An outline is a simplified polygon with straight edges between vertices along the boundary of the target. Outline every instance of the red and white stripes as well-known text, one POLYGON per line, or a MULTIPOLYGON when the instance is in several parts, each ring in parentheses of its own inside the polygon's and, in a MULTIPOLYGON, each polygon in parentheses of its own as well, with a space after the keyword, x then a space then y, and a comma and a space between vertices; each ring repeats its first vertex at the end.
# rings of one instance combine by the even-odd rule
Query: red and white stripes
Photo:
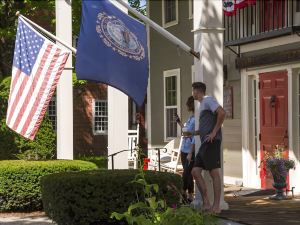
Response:
POLYGON ((8 106, 6 123, 11 129, 25 137, 33 140, 40 124, 57 85, 65 64, 69 55, 69 53, 63 51, 54 44, 46 40, 43 45, 39 53, 35 64, 29 77, 19 69, 13 66, 12 78, 9 101, 8 106))

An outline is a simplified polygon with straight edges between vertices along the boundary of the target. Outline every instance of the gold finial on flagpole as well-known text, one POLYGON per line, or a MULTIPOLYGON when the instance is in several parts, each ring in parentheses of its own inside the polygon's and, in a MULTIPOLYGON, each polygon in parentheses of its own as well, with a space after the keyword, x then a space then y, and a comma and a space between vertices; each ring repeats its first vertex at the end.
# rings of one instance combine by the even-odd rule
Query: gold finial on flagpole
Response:
POLYGON ((20 11, 17 11, 15 15, 18 16, 20 15, 20 11))

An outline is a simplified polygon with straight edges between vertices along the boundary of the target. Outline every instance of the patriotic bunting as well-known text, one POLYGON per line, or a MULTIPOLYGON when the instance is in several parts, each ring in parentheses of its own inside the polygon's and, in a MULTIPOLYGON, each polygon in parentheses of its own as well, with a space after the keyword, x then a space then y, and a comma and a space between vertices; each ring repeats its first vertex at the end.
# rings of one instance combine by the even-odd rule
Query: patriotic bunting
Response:
POLYGON ((256 4, 256 0, 223 0, 223 5, 224 15, 227 16, 231 16, 235 15, 237 10, 240 9, 256 4))

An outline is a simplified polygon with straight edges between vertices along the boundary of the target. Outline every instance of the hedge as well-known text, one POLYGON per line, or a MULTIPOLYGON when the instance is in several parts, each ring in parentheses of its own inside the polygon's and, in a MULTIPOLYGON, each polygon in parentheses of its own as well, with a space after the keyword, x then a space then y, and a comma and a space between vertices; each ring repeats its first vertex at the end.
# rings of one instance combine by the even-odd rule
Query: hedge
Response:
POLYGON ((12 160, 8 161, 0 161, 0 211, 27 211, 42 210, 42 204, 40 182, 41 178, 45 175, 62 172, 69 171, 93 170, 98 167, 94 164, 89 162, 79 161, 58 160, 52 161, 33 161, 12 160))
POLYGON ((108 165, 108 158, 104 156, 80 156, 80 155, 76 157, 76 159, 84 161, 92 162, 92 163, 96 164, 99 169, 107 169, 108 165))
MULTIPOLYGON (((117 212, 121 213, 127 210, 129 204, 137 201, 137 196, 141 196, 142 190, 141 186, 131 182, 139 171, 133 170, 100 170, 96 171, 86 171, 75 173, 72 172, 49 175, 42 178, 42 195, 44 210, 48 216, 54 220, 59 225, 85 225, 110 224, 115 222, 109 219, 112 212, 117 212)), ((177 192, 171 191, 169 187, 172 183, 181 191, 181 179, 178 175, 167 173, 160 173, 152 171, 146 171, 146 179, 148 183, 155 183, 159 184, 160 190, 160 196, 165 199, 169 206, 178 203, 180 198, 177 192)))

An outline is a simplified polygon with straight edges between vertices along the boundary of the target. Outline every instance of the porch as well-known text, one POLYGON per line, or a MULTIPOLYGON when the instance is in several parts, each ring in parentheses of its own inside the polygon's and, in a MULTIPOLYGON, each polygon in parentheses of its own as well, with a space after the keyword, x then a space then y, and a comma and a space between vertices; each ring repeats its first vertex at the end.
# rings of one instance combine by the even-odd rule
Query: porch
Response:
POLYGON ((234 186, 226 186, 225 189, 225 198, 226 202, 230 205, 230 209, 221 213, 220 217, 228 219, 242 224, 255 225, 272 225, 276 224, 293 225, 300 225, 300 197, 299 195, 292 198, 291 197, 287 200, 279 201, 273 200, 269 200, 269 197, 275 192, 272 190, 260 190, 234 186))

